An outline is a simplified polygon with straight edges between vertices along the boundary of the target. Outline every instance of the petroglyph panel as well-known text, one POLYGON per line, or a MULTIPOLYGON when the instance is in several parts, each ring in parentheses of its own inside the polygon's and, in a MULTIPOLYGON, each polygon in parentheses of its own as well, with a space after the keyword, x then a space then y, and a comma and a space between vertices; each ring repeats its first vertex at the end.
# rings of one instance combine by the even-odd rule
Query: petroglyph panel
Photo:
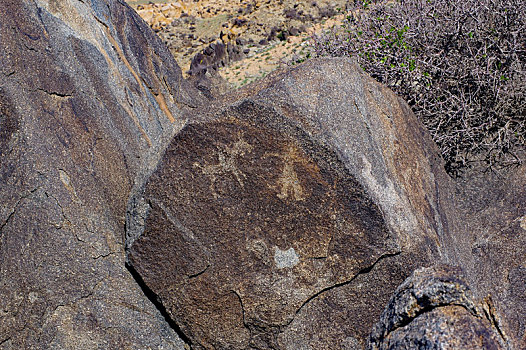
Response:
POLYGON ((153 205, 143 233, 134 243, 129 253, 129 259, 148 285, 161 299, 182 330, 205 347, 226 348, 244 348, 262 333, 272 333, 291 322, 299 308, 316 293, 352 279, 358 272, 374 263, 381 256, 394 253, 395 245, 385 227, 381 213, 352 176, 348 174, 337 157, 293 127, 279 120, 270 123, 268 113, 262 113, 263 118, 253 120, 249 117, 226 115, 216 121, 188 125, 174 138, 159 168, 151 177, 145 189, 145 198, 153 205), (243 323, 250 331, 250 337, 243 337, 243 344, 228 343, 228 337, 219 337, 203 329, 221 329, 225 332, 239 332, 239 319, 235 317, 235 302, 228 308, 217 304, 217 300, 230 296, 237 295, 243 316, 243 323), (184 238, 183 232, 192 232, 192 239, 184 238), (222 321, 230 317, 233 321, 229 324, 222 321), (205 321, 206 327, 195 326, 205 321))

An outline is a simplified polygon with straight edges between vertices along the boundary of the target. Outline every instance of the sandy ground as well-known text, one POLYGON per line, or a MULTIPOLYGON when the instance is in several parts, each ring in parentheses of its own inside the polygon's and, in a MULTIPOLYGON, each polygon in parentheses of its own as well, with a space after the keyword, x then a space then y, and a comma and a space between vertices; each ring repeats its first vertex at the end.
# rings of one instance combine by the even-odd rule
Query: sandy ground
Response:
POLYGON ((312 35, 341 24, 347 1, 337 0, 294 1, 290 0, 242 1, 207 0, 174 1, 168 0, 129 0, 127 1, 164 41, 171 50, 184 73, 188 72, 192 58, 213 43, 231 44, 238 47, 241 54, 234 60, 228 60, 218 73, 234 88, 242 86, 266 75, 281 66, 295 64, 312 56, 310 41, 312 35))

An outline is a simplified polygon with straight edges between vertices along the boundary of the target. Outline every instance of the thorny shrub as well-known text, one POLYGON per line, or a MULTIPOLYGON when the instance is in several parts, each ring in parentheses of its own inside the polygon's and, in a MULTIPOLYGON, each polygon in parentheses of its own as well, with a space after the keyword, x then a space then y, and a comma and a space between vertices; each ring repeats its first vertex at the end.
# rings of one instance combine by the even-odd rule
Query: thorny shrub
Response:
POLYGON ((314 38, 315 53, 319 56, 355 56, 363 69, 380 82, 387 85, 407 101, 417 116, 430 131, 446 162, 446 170, 453 175, 459 175, 460 171, 473 162, 485 162, 489 167, 496 168, 522 162, 516 151, 525 146, 526 128, 526 2, 521 0, 392 0, 388 1, 356 1, 347 16, 341 29, 314 38))

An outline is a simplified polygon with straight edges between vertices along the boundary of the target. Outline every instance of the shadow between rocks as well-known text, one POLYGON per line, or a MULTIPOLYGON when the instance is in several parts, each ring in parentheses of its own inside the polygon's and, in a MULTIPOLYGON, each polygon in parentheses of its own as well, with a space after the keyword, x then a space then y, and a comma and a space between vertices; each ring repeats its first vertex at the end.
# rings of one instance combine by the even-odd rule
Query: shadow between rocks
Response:
POLYGON ((191 347, 191 340, 185 335, 177 324, 169 315, 165 307, 159 299, 157 295, 149 288, 140 275, 130 264, 126 262, 125 265, 127 269, 130 273, 144 294, 148 299, 156 308, 160 313, 169 326, 173 329, 183 342, 191 347))

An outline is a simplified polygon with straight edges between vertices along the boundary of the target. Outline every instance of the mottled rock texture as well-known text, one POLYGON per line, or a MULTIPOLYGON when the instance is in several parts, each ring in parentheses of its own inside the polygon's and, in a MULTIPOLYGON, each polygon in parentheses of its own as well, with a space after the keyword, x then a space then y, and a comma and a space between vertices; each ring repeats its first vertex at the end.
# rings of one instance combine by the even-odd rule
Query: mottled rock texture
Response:
POLYGON ((149 174, 170 137, 184 125, 183 112, 197 106, 202 98, 182 80, 181 73, 170 53, 144 22, 123 1, 103 0, 78 1, 74 0, 1 0, 0 8, 0 349, 182 349, 183 343, 142 291, 124 265, 124 232, 126 207, 131 191, 149 174))
POLYGON ((439 265, 432 268, 424 268, 416 270, 397 290, 371 333, 369 349, 373 350, 402 349, 488 349, 503 349, 503 340, 487 311, 477 305, 465 281, 461 269, 449 266, 439 265))
MULTIPOLYGON (((498 173, 476 171, 455 183, 445 173, 434 145, 405 103, 347 59, 317 59, 211 102, 183 78, 172 56, 144 22, 121 0, 4 0, 0 2, 0 344, 0 349, 263 349, 377 349, 526 348, 526 165, 498 173)), ((219 89, 212 86, 202 92, 211 99, 219 89)))
POLYGON ((475 170, 456 184, 458 214, 461 219, 457 234, 452 237, 451 248, 455 263, 465 269, 467 280, 474 295, 485 303, 509 348, 514 349, 526 349, 526 164, 519 167, 510 168, 497 172, 475 170))
POLYGON ((449 218, 451 233, 446 240, 443 248, 445 260, 450 266, 419 270, 399 288, 387 306, 371 335, 370 349, 526 349, 526 193, 526 167, 522 165, 499 171, 474 167, 454 184, 455 192, 452 197, 453 211, 446 212, 449 218))
POLYGON ((156 170, 146 183, 143 195, 135 199, 131 211, 128 261, 158 297, 196 349, 268 349, 363 348, 371 328, 395 289, 416 267, 428 265, 441 257, 440 247, 448 236, 448 224, 441 207, 448 203, 437 200, 440 185, 448 182, 433 144, 405 103, 386 88, 376 83, 347 59, 313 60, 284 74, 277 74, 236 101, 229 100, 204 110, 175 136, 156 170))

